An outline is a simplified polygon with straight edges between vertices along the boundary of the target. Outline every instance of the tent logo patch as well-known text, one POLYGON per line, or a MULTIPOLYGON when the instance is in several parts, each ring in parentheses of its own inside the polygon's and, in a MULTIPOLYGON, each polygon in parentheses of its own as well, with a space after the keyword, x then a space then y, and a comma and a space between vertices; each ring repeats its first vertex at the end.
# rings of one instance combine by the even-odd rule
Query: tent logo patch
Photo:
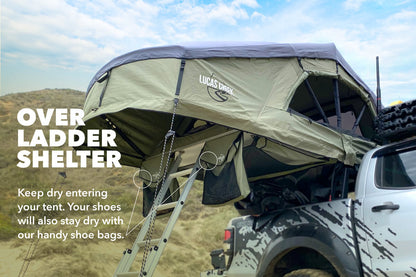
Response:
POLYGON ((234 89, 227 85, 223 82, 214 77, 214 73, 212 73, 210 77, 200 74, 199 77, 199 83, 207 86, 207 91, 210 97, 214 100, 218 102, 224 102, 228 100, 229 100, 230 96, 236 98, 237 98, 234 93, 234 89))

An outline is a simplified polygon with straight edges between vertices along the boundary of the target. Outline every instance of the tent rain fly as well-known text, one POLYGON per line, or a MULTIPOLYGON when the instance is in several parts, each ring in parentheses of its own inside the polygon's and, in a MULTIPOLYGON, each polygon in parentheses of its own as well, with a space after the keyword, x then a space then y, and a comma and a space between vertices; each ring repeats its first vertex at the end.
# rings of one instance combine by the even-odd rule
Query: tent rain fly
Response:
POLYGON ((321 165, 339 163, 351 166, 359 163, 363 154, 374 146, 372 121, 375 115, 374 97, 371 91, 344 60, 333 44, 221 43, 205 43, 148 48, 135 51, 112 60, 95 75, 88 88, 84 109, 85 113, 85 126, 79 126, 79 130, 114 128, 117 133, 117 149, 122 155, 120 162, 125 165, 145 168, 153 174, 157 173, 166 136, 171 126, 174 133, 173 151, 205 142, 204 151, 213 151, 218 160, 205 162, 215 164, 217 168, 204 175, 205 190, 213 192, 204 196, 204 204, 219 204, 240 199, 248 194, 248 183, 281 176, 321 165), (239 184, 226 190, 231 193, 217 202, 215 193, 228 184, 239 184))

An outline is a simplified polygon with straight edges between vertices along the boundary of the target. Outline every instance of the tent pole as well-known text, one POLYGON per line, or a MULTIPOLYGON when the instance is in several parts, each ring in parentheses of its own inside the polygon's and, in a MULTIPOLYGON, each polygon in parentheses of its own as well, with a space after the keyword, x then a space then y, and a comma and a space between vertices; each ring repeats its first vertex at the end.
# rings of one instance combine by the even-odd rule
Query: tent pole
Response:
POLYGON ((340 99, 339 94, 338 79, 333 78, 334 95, 335 107, 337 118, 337 126, 338 128, 342 128, 341 113, 340 99))
POLYGON ((309 93, 313 99, 314 102, 316 107, 319 111, 325 123, 329 124, 329 122, 318 100, 308 80, 306 78, 304 82, 309 93))
POLYGON ((112 129, 114 129, 118 135, 120 135, 125 142, 142 158, 146 157, 145 156, 145 155, 130 139, 127 135, 123 132, 105 115, 100 115, 100 117, 106 121, 108 125, 112 127, 112 129))
POLYGON ((348 194, 349 187, 348 186, 349 170, 345 165, 344 171, 342 187, 342 198, 347 198, 348 194))
POLYGON ((367 106, 364 104, 361 110, 359 115, 354 124, 352 130, 353 134, 354 134, 361 120, 365 110, 366 110, 367 106))

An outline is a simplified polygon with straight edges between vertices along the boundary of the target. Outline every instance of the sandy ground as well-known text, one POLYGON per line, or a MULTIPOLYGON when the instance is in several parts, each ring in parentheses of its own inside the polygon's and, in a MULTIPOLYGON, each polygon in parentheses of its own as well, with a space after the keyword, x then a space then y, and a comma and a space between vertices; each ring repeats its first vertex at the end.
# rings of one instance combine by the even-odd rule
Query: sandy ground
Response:
MULTIPOLYGON (((91 271, 87 272, 78 276, 111 276, 117 264, 118 259, 121 254, 121 250, 120 245, 108 243, 91 243, 82 248, 82 252, 78 253, 77 257, 52 253, 48 255, 44 255, 40 258, 36 258, 31 261, 25 275, 23 276, 50 276, 44 272, 54 273, 52 272, 62 272, 61 274, 57 273, 57 276, 69 276, 63 268, 70 266, 75 267, 83 262, 87 264, 84 268, 90 267, 91 271), (74 263, 69 262, 74 258, 74 263), (120 255, 115 254, 120 252, 120 255)), ((10 241, 8 242, 0 242, 0 276, 18 276, 23 264, 23 260, 30 244, 29 242, 16 247, 16 241, 10 241)))
MULTIPOLYGON (((68 267, 66 266, 76 267, 83 261, 87 263, 87 268, 92 269, 83 273, 78 273, 76 276, 112 276, 120 258, 123 247, 120 243, 102 243, 91 243, 84 247, 78 259, 74 259, 74 264, 69 261, 72 257, 61 255, 53 254, 37 259, 31 261, 25 275, 27 277, 48 276, 45 272, 53 273, 57 272, 56 276, 63 277, 70 275, 58 267, 68 267)), ((25 255, 30 244, 28 243, 17 246, 16 241, 9 241, 5 242, 0 242, 0 276, 18 276, 22 266, 25 255)), ((169 276, 169 274, 158 268, 153 276, 156 277, 169 276)), ((75 276, 71 274, 70 276, 75 276)))
POLYGON ((15 243, 8 241, 10 242, 0 242, 0 276, 18 276, 21 267, 23 263, 23 258, 25 254, 27 249, 25 251, 24 247, 16 247, 12 245, 15 243))

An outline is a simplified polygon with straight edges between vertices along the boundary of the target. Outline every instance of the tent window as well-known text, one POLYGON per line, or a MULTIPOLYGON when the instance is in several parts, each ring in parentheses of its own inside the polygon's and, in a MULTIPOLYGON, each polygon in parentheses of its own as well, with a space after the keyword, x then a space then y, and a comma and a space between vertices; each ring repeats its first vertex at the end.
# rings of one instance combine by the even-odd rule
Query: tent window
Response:
POLYGON ((315 121, 334 128, 338 128, 338 125, 341 124, 341 129, 347 133, 351 133, 368 138, 372 137, 374 132, 373 127, 372 117, 369 110, 365 108, 365 103, 356 91, 342 82, 329 77, 317 76, 310 76, 305 82, 298 87, 289 105, 289 109, 305 116, 315 121), (337 115, 335 92, 336 83, 337 83, 340 106, 340 110, 337 115), (357 118, 360 118, 359 123, 355 128, 353 124, 357 122, 357 118), (315 102, 314 98, 316 98, 319 105, 315 102), (337 122, 340 116, 340 123, 337 122))

